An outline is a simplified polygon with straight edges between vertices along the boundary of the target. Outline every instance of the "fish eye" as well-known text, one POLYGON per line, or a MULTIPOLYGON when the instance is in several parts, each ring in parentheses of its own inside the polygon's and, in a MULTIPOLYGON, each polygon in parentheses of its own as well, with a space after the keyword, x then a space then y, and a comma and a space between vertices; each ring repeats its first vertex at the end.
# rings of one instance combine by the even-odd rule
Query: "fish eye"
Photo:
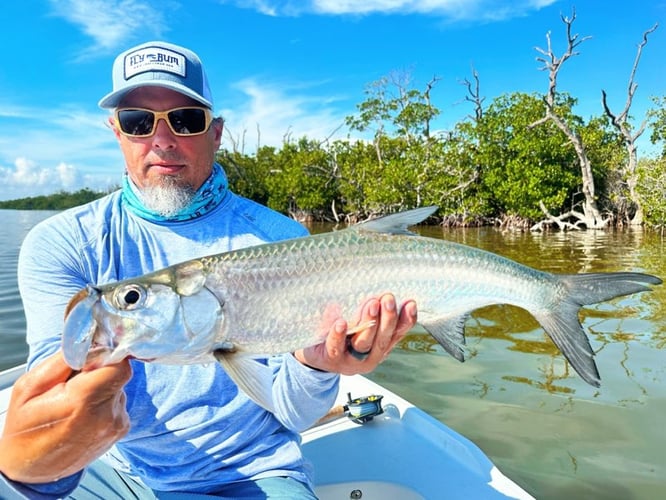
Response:
POLYGON ((117 289, 114 295, 114 300, 118 308, 125 310, 131 310, 141 306, 144 302, 146 297, 146 290, 138 284, 130 284, 117 289))

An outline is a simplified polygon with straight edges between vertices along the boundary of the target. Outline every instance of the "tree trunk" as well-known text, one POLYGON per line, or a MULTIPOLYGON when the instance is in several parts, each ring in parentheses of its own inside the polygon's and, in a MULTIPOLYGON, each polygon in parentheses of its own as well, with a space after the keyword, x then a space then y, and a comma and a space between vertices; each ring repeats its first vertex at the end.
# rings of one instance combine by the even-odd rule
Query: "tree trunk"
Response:
POLYGON ((549 88, 544 100, 546 107, 546 116, 530 126, 536 126, 551 120, 566 136, 572 144, 578 157, 582 180, 582 192, 584 197, 582 214, 575 214, 590 229, 601 229, 607 225, 608 220, 603 218, 597 204, 595 194, 595 188, 591 164, 581 137, 556 113, 557 77, 562 64, 569 58, 578 54, 574 49, 589 37, 578 39, 578 34, 572 35, 571 28, 576 16, 574 11, 570 18, 564 16, 560 17, 566 26, 567 36, 567 51, 560 57, 555 56, 551 44, 550 33, 546 35, 548 46, 547 50, 536 48, 543 56, 536 59, 544 63, 543 70, 549 70, 549 88))
POLYGON ((644 120, 636 132, 632 134, 632 129, 628 122, 628 118, 634 95, 638 85, 634 81, 635 76, 642 52, 643 47, 647 44, 648 36, 657 29, 658 24, 655 25, 643 33, 643 41, 638 45, 637 53, 631 73, 628 86, 626 103, 622 112, 618 115, 613 114, 608 104, 606 92, 602 89, 602 102, 606 115, 610 118, 613 125, 620 134, 627 149, 628 153, 628 162, 624 171, 623 176, 627 184, 627 188, 629 192, 629 198, 635 208, 635 213, 630 222, 630 225, 637 226, 643 224, 643 210, 641 202, 636 190, 638 179, 637 171, 638 161, 636 141, 643 134, 648 120, 644 120))

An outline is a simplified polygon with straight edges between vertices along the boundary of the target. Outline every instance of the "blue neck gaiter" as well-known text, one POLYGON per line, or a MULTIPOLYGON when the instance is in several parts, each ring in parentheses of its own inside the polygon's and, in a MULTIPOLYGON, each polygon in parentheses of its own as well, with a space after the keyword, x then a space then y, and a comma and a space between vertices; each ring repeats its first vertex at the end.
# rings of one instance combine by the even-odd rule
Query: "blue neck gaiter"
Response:
POLYGON ((126 173, 123 177, 122 196, 127 207, 134 213, 144 219, 155 222, 174 221, 187 221, 201 216, 211 211, 222 202, 228 189, 228 184, 225 172, 219 164, 215 163, 210 176, 197 191, 189 205, 176 214, 169 216, 164 216, 149 209, 143 204, 141 192, 130 179, 126 173))

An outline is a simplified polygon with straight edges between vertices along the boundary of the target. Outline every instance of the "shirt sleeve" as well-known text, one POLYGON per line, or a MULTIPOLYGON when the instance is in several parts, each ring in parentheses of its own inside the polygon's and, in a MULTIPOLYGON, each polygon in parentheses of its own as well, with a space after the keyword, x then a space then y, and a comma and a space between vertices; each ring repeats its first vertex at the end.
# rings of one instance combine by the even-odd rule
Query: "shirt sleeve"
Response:
POLYGON ((0 498, 7 500, 53 500, 66 497, 74 491, 78 485, 83 474, 83 471, 50 483, 36 484, 26 484, 13 481, 0 474, 0 498))
MULTIPOLYGON (((22 245, 19 257, 18 274, 19 287, 26 317, 27 330, 26 331, 27 341, 30 347, 28 366, 32 367, 58 350, 60 346, 64 322, 64 312, 69 298, 84 286, 76 256, 76 244, 70 239, 65 238, 46 220, 31 230, 22 245)), ((9 480, 0 474, 0 498, 52 499, 66 496, 74 490, 80 481, 83 471, 50 483, 36 484, 19 483, 9 480)))
POLYGON ((302 364, 290 354, 269 359, 269 366, 277 370, 273 386, 273 395, 275 407, 275 417, 287 428, 295 432, 300 432, 311 426, 328 412, 334 403, 338 393, 339 385, 339 375, 310 368, 302 364))
POLYGON ((65 218, 58 215, 44 221, 31 230, 21 246, 18 265, 18 283, 26 319, 26 338, 30 349, 28 361, 29 368, 59 350, 64 326, 64 314, 69 300, 86 285, 81 263, 80 244, 72 233, 71 226, 65 218))

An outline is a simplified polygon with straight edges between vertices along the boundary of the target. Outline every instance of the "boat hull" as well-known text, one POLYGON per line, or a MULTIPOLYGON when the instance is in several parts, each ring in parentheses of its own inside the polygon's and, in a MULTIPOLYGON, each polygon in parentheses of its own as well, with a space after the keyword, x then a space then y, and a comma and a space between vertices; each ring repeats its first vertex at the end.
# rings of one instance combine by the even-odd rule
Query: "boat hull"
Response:
MULTIPOLYGON (((315 492, 321 500, 360 498, 364 500, 395 498, 410 500, 441 498, 443 494, 447 499, 467 499, 471 498, 500 499, 506 498, 529 499, 533 497, 504 475, 475 444, 402 398, 364 376, 342 376, 338 405, 345 405, 350 394, 355 398, 381 394, 384 412, 361 425, 344 416, 327 421, 302 433, 303 453, 315 468, 315 492)), ((0 372, 0 430, 3 426, 13 384, 26 369, 24 365, 0 372)))

